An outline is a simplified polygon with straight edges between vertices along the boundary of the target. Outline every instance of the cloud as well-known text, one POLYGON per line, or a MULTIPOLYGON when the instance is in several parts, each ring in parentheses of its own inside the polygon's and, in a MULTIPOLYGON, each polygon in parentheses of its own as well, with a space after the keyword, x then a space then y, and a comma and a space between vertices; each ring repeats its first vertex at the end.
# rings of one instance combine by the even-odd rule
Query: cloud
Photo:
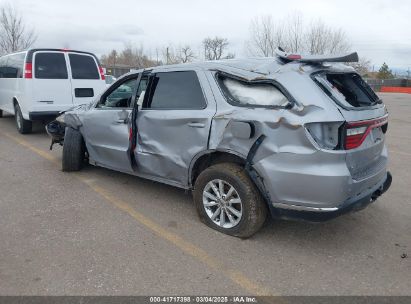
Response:
POLYGON ((297 0, 285 2, 281 0, 226 0, 222 1, 212 0, 139 1, 127 0, 118 1, 106 0, 94 1, 86 0, 56 1, 52 0, 14 0, 13 4, 21 11, 26 21, 36 28, 39 35, 38 42, 42 46, 61 47, 67 45, 101 54, 105 53, 114 48, 121 48, 125 43, 144 44, 145 49, 151 49, 171 43, 176 44, 189 44, 195 49, 201 49, 201 41, 207 36, 217 35, 228 38, 231 42, 231 51, 239 56, 244 55, 244 41, 248 39, 250 21, 254 16, 271 14, 275 20, 285 18, 291 13, 299 10, 307 21, 320 18, 328 25, 343 29, 352 43, 353 48, 369 58, 377 65, 385 61, 405 66, 410 65, 410 54, 407 53, 411 47, 410 31, 411 25, 411 1, 391 0, 309 0, 297 0))

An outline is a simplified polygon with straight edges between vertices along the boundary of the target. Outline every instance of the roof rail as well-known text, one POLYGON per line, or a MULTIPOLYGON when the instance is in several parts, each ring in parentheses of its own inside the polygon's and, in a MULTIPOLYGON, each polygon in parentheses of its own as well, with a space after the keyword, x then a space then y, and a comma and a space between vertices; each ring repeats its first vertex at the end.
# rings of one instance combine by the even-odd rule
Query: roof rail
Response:
POLYGON ((346 54, 334 55, 304 55, 289 53, 285 52, 280 46, 275 52, 278 57, 285 62, 291 62, 312 63, 335 62, 358 62, 359 58, 357 52, 350 53, 346 54))

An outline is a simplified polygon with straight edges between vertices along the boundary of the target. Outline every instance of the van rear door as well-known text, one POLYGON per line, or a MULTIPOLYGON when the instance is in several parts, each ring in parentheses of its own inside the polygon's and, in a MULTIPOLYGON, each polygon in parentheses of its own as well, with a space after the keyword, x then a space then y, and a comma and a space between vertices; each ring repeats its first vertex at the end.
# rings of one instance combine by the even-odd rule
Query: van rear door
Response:
POLYGON ((100 68, 97 59, 93 55, 84 53, 68 52, 67 54, 70 65, 73 102, 75 104, 83 104, 88 103, 93 100, 106 88, 105 82, 100 72, 100 68))
POLYGON ((57 51, 38 51, 34 53, 33 63, 34 69, 34 73, 33 77, 30 81, 32 84, 32 96, 31 100, 39 111, 43 108, 46 111, 58 111, 65 110, 73 105, 71 91, 71 85, 68 72, 65 53, 57 51))

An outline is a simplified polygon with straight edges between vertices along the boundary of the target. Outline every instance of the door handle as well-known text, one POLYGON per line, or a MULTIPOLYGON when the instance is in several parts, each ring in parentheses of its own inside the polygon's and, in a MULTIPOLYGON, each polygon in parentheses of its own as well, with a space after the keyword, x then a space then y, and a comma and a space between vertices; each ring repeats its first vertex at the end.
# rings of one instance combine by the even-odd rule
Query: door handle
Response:
POLYGON ((197 128, 205 128, 205 124, 204 123, 196 122, 192 122, 188 123, 189 128, 190 127, 197 128))
POLYGON ((127 119, 118 119, 114 121, 115 123, 120 124, 126 124, 128 122, 127 119))

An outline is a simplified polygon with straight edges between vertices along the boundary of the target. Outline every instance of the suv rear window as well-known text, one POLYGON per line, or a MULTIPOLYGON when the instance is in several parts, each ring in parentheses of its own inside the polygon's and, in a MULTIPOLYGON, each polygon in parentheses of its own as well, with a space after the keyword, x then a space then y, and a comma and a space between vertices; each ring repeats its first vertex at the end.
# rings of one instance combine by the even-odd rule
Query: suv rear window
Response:
POLYGON ((314 79, 327 94, 338 103, 344 106, 351 107, 362 107, 371 106, 381 101, 380 100, 367 83, 356 73, 320 73, 315 75, 314 74, 314 79))
POLYGON ((35 78, 42 79, 67 79, 68 77, 67 68, 65 58, 63 53, 37 53, 35 56, 35 78))
POLYGON ((99 71, 98 71, 96 63, 93 57, 92 56, 76 54, 69 54, 70 63, 72 74, 72 78, 75 79, 100 79, 99 71))

